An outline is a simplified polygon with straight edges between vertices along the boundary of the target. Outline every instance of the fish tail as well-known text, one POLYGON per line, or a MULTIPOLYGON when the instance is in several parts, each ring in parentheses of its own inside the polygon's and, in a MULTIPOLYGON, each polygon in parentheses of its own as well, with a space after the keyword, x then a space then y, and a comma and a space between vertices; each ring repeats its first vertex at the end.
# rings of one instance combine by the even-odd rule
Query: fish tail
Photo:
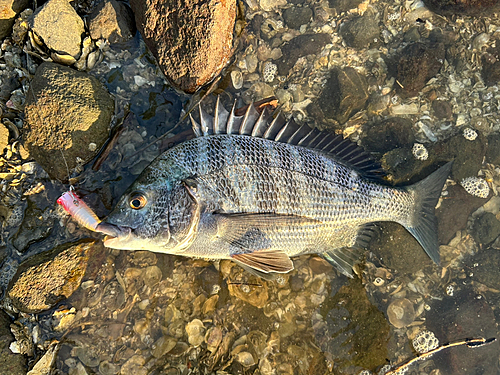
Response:
POLYGON ((444 184, 450 172, 453 162, 449 162, 421 181, 406 188, 408 191, 413 193, 415 197, 415 205, 414 216, 410 220, 411 225, 404 225, 409 232, 413 235, 433 261, 439 265, 440 259, 438 242, 437 219, 434 212, 444 184))

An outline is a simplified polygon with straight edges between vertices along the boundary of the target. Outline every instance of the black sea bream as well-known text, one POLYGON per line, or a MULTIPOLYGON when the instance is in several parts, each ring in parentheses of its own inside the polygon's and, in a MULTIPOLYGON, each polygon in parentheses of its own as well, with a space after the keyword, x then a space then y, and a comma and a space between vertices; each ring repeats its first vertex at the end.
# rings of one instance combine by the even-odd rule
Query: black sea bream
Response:
POLYGON ((293 263, 290 257, 310 253, 319 253, 346 275, 350 275, 358 254, 355 250, 365 246, 372 232, 372 222, 393 221, 401 224, 417 239, 427 253, 435 262, 439 261, 436 220, 434 209, 451 167, 449 162, 422 181, 407 187, 390 187, 378 174, 380 170, 367 153, 343 137, 285 121, 281 115, 274 118, 265 109, 260 115, 252 104, 243 116, 236 116, 234 107, 229 113, 218 101, 212 118, 200 108, 200 121, 191 120, 196 137, 167 150, 150 164, 123 196, 106 220, 96 228, 109 236, 104 242, 107 247, 129 250, 143 250, 210 259, 231 259, 254 273, 264 277, 292 271, 293 263))

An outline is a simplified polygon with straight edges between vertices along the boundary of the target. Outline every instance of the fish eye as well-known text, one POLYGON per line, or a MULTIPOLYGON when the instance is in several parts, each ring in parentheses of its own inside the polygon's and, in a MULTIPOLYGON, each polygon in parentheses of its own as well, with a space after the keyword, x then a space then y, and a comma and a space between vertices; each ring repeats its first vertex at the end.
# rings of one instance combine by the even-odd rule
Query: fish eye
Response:
POLYGON ((143 193, 139 192, 136 192, 132 193, 129 200, 129 204, 132 209, 138 210, 142 208, 146 205, 147 201, 147 199, 143 193))

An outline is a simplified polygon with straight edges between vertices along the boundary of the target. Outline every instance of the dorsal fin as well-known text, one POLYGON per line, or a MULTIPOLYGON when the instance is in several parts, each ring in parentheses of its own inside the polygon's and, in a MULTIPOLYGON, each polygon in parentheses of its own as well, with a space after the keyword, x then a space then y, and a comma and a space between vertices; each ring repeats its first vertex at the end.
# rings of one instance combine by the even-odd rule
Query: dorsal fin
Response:
POLYGON ((299 125, 292 119, 287 121, 281 112, 273 117, 266 107, 259 113, 253 103, 248 106, 244 114, 239 116, 236 113, 236 100, 229 113, 221 104, 218 96, 213 118, 209 115, 199 106, 199 123, 190 115, 193 131, 197 137, 215 134, 230 134, 247 135, 295 145, 317 150, 329 155, 339 162, 360 172, 366 177, 376 179, 382 178, 385 174, 379 163, 374 160, 372 156, 359 146, 341 135, 310 128, 307 124, 299 125))

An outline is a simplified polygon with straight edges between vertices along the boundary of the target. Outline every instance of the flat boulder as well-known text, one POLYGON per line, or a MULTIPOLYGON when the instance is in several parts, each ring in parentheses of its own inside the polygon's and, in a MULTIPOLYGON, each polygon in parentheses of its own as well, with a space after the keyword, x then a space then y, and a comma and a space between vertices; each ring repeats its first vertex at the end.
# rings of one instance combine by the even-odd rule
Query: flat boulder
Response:
POLYGON ((68 180, 68 173, 65 160, 70 170, 93 159, 108 137, 111 118, 114 112, 114 100, 98 79, 85 73, 52 63, 43 63, 38 68, 27 95, 25 110, 25 121, 27 128, 23 135, 25 144, 30 154, 44 169, 53 178, 63 181, 68 180))
POLYGON ((136 24, 146 44, 156 59, 160 68, 172 85, 188 93, 192 93, 215 78, 229 61, 232 55, 233 33, 236 15, 236 2, 227 0, 222 1, 212 0, 196 0, 192 1, 180 0, 169 1, 165 0, 131 0, 130 4, 135 15, 136 24))

